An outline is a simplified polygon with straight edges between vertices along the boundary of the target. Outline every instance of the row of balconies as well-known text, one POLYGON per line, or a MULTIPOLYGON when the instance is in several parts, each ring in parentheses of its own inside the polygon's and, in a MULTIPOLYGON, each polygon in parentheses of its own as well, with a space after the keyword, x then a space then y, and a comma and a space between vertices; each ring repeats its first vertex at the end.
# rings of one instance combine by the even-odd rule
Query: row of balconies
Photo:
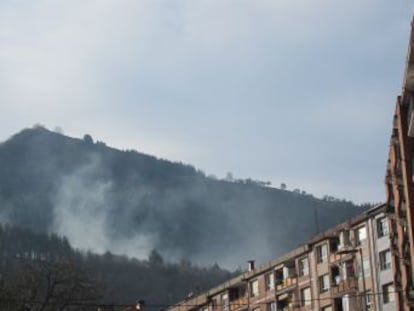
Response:
MULTIPOLYGON (((295 295, 292 287, 290 291, 284 293, 280 293, 276 297, 277 310, 296 310, 295 303, 295 295)), ((251 302, 248 297, 246 292, 244 296, 232 299, 230 295, 230 299, 226 305, 227 306, 222 306, 222 311, 235 311, 245 309, 251 302)), ((293 283, 290 285, 296 285, 296 279, 290 279, 293 283)), ((289 282, 286 283, 289 284, 289 282)))
MULTIPOLYGON (((358 278, 354 273, 353 264, 354 266, 354 259, 348 259, 347 262, 343 262, 343 268, 339 265, 332 265, 330 269, 330 281, 327 290, 332 297, 338 297, 347 293, 358 290, 358 278), (344 271, 345 276, 341 276, 344 271)), ((277 307, 277 311, 284 310, 292 311, 296 310, 300 310, 300 302, 295 298, 299 290, 298 285, 298 279, 295 277, 288 277, 288 278, 275 282, 275 294, 277 307)), ((246 309, 247 304, 252 303, 251 297, 248 299, 249 293, 247 289, 247 282, 243 282, 237 287, 229 289, 226 306, 222 305, 218 310, 225 311, 236 311, 246 309)))
MULTIPOLYGON (((326 290, 330 292, 332 296, 338 296, 341 294, 358 289, 358 279, 355 270, 355 261, 358 251, 356 247, 361 245, 361 241, 357 237, 360 232, 356 230, 342 230, 339 235, 331 238, 325 245, 325 249, 323 252, 325 260, 330 265, 329 276, 330 281, 326 290), (351 236, 355 231, 355 236, 351 236)), ((299 277, 301 277, 300 258, 295 258, 284 263, 282 267, 276 269, 271 272, 273 281, 269 283, 274 285, 268 286, 267 280, 265 283, 267 290, 272 289, 276 297, 276 303, 280 303, 277 310, 296 310, 297 307, 292 306, 292 302, 285 305, 286 301, 285 298, 279 302, 279 297, 289 295, 291 301, 296 302, 293 297, 298 294, 299 288, 299 277)), ((229 298, 226 311, 235 311, 244 309, 246 304, 254 302, 258 297, 260 300, 263 294, 258 292, 258 286, 256 283, 254 288, 257 288, 257 292, 253 297, 252 292, 251 283, 245 280, 240 285, 242 295, 233 295, 231 291, 236 288, 230 289, 228 298, 229 298)), ((310 271, 310 267, 308 262, 307 269, 306 276, 310 271)), ((316 257, 318 252, 315 250, 316 257)), ((367 236, 362 239, 367 239, 367 236)), ((266 276, 263 276, 266 280, 266 276)))
MULTIPOLYGON (((295 302, 295 296, 293 286, 297 285, 297 278, 289 278, 283 282, 284 287, 279 287, 282 289, 290 287, 290 291, 285 294, 281 294, 275 297, 278 297, 284 296, 279 300, 277 298, 276 302, 278 305, 277 310, 279 311, 283 310, 288 311, 300 310, 300 304, 297 302, 295 302)), ((336 282, 332 282, 330 288, 330 296, 337 297, 349 292, 358 290, 358 277, 349 277, 346 279, 338 279, 336 282)), ((245 309, 249 302, 247 296, 243 296, 236 299, 230 299, 228 310, 231 311, 235 311, 245 309)))

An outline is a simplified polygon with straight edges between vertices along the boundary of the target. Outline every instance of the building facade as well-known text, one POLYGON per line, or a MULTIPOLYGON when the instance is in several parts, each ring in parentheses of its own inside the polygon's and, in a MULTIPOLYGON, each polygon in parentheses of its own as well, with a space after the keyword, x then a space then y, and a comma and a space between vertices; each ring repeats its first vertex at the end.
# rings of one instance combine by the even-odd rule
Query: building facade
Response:
POLYGON ((326 311, 347 311, 362 310, 366 311, 389 310, 395 310, 393 274, 390 235, 390 220, 387 205, 381 205, 366 212, 315 237, 306 244, 277 259, 257 268, 251 262, 247 271, 215 288, 170 307, 170 311, 303 311, 317 310, 326 311))
POLYGON ((414 210, 413 190, 414 136, 414 39, 413 22, 409 45, 405 73, 401 95, 397 99, 396 107, 393 122, 388 162, 387 166, 385 184, 386 182, 387 203, 392 213, 391 226, 391 235, 392 259, 395 270, 393 275, 396 298, 396 310, 401 311, 414 310, 414 288, 413 284, 414 276, 414 243, 413 239, 414 231, 413 224, 414 210))

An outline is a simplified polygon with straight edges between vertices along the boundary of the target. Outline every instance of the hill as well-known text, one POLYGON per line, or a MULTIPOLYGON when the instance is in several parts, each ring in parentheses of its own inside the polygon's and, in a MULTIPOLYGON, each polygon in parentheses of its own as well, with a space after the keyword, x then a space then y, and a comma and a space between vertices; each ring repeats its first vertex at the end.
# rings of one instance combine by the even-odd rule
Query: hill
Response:
POLYGON ((123 151, 111 148, 87 135, 82 139, 71 138, 40 127, 21 131, 0 145, 0 219, 5 222, 28 228, 37 232, 53 232, 67 237, 74 247, 103 253, 107 251, 145 259, 154 247, 169 261, 178 261, 183 258, 202 264, 218 263, 227 267, 242 266, 247 259, 268 260, 307 240, 310 236, 358 213, 363 209, 350 202, 332 199, 321 200, 309 195, 263 186, 250 180, 235 182, 213 179, 191 166, 159 159, 133 150, 123 151))

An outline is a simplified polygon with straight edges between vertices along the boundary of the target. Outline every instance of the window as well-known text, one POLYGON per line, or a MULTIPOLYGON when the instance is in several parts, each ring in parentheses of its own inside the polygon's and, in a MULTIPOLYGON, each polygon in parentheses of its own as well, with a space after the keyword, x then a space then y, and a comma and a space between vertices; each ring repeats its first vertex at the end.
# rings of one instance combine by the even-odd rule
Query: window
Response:
POLYGON ((284 279, 283 272, 283 268, 278 268, 280 269, 275 270, 275 277, 276 275, 275 280, 277 285, 282 284, 284 279))
POLYGON ((223 294, 221 297, 222 306, 222 310, 227 311, 229 310, 229 298, 228 294, 223 294))
POLYGON ((381 271, 386 270, 391 268, 391 254, 390 250, 386 250, 379 253, 379 261, 380 269, 381 271))
POLYGON ((366 291, 365 294, 365 298, 366 308, 371 308, 373 303, 373 301, 372 292, 370 291, 366 291))
POLYGON ((258 280, 253 280, 255 281, 250 282, 250 293, 251 297, 254 297, 259 295, 259 287, 258 280))
POLYGON ((383 296, 383 300, 384 304, 389 303, 394 301, 394 287, 392 283, 387 284, 383 285, 382 290, 383 296))
POLYGON ((356 302, 357 297, 355 295, 351 294, 346 294, 342 296, 341 300, 342 300, 341 304, 341 308, 338 310, 347 311, 351 311, 358 310, 357 305, 357 300, 356 302))
POLYGON ((328 245, 324 244, 316 247, 316 250, 317 262, 320 263, 327 261, 327 246, 328 245))
POLYGON ((275 285, 275 280, 273 271, 271 272, 266 274, 265 277, 265 281, 266 289, 267 291, 272 290, 274 289, 275 285))
POLYGON ((377 220, 377 234, 379 238, 382 237, 386 236, 389 234, 389 230, 388 221, 386 217, 384 217, 377 220))
POLYGON ((330 269, 331 279, 331 283, 334 285, 339 285, 341 281, 340 266, 336 265, 332 265, 330 269))
POLYGON ((218 297, 213 297, 211 301, 211 305, 213 310, 217 308, 219 306, 218 301, 218 297))
POLYGON ((342 263, 342 276, 344 280, 345 280, 351 277, 355 277, 356 273, 354 264, 353 260, 348 260, 342 263))
POLYGON ((311 295, 311 291, 310 287, 305 288, 301 289, 301 298, 302 306, 304 306, 311 305, 312 301, 311 295))
POLYGON ((276 302, 270 302, 272 303, 268 303, 267 306, 267 311, 277 311, 277 306, 276 302))
POLYGON ((306 257, 299 260, 299 276, 304 276, 309 275, 309 261, 307 257, 306 257))
POLYGON ((365 278, 369 276, 370 276, 371 271, 370 268, 370 262, 369 258, 363 258, 362 266, 359 258, 358 261, 358 276, 361 277, 364 275, 365 278), (363 272, 365 273, 362 273, 362 269, 363 267, 363 272))
POLYGON ((319 277, 319 289, 320 293, 322 293, 328 291, 329 289, 330 284, 329 283, 329 274, 326 274, 319 277))
POLYGON ((229 291, 229 300, 231 301, 236 300, 242 297, 246 296, 246 288, 242 285, 243 286, 234 287, 230 288, 229 291))
POLYGON ((367 227, 363 226, 359 228, 358 228, 355 233, 356 235, 356 243, 357 245, 361 245, 366 240, 367 236, 366 228, 367 227))
POLYGON ((289 278, 294 277, 296 273, 295 268, 294 262, 289 262, 288 265, 284 266, 283 269, 283 279, 285 280, 289 278))
POLYGON ((337 237, 332 237, 330 240, 329 247, 330 245, 330 252, 333 253, 337 252, 339 248, 340 243, 340 239, 339 236, 335 236, 337 237))
POLYGON ((350 245, 350 234, 349 230, 344 230, 340 232, 340 244, 339 248, 342 248, 350 245))

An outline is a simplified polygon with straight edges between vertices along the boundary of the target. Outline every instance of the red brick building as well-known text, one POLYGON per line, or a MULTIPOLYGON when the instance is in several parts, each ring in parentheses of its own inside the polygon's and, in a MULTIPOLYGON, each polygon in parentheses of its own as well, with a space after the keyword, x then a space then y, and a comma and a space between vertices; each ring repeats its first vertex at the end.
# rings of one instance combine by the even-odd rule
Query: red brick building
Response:
POLYGON ((389 229, 389 221, 386 205, 381 205, 368 211, 313 238, 306 244, 297 248, 281 257, 259 267, 250 266, 247 271, 217 287, 189 299, 182 301, 171 307, 169 311, 309 311, 313 310, 328 311, 353 311, 357 310, 372 311, 382 310, 387 311, 395 310, 393 276, 391 257, 389 229))
POLYGON ((413 178, 414 150, 414 35, 413 24, 409 44, 406 67, 401 95, 397 99, 390 144, 389 156, 386 174, 386 181, 387 201, 393 216, 391 220, 391 236, 394 272, 394 283, 396 295, 396 310, 414 310, 414 289, 413 285, 414 275, 414 229, 413 224, 414 218, 413 178))

